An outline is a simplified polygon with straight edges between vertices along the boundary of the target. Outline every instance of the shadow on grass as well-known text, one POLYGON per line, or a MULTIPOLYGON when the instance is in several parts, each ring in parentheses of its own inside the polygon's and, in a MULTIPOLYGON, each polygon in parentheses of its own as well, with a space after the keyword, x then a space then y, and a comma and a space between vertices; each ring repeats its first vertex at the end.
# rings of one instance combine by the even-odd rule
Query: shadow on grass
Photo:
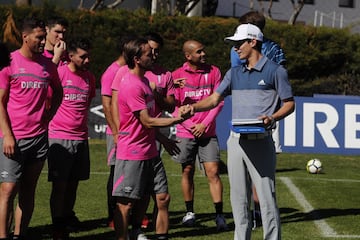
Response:
POLYGON ((277 174, 278 173, 283 172, 290 172, 299 171, 299 170, 303 171, 303 169, 295 168, 282 168, 280 169, 276 169, 277 174))
POLYGON ((315 209, 309 212, 305 213, 304 213, 297 209, 287 208, 281 208, 280 211, 281 214, 286 214, 286 216, 281 217, 281 222, 284 223, 298 222, 307 221, 311 221, 324 219, 332 217, 341 216, 360 215, 360 209, 353 209, 355 208, 347 209, 337 209, 333 208, 325 209, 315 209))
MULTIPOLYGON (((102 219, 99 219, 84 221, 83 220, 79 226, 79 229, 73 233, 70 234, 71 238, 69 239, 99 240, 99 239, 103 240, 114 239, 115 235, 113 231, 107 227, 105 218, 102 219), (86 232, 91 232, 87 235, 86 232)), ((51 225, 43 225, 45 226, 31 227, 28 231, 28 235, 27 239, 33 240, 52 239, 52 229, 51 225)))
MULTIPOLYGON (((214 235, 219 234, 216 228, 215 222, 215 218, 214 213, 202 213, 196 214, 196 222, 194 227, 184 227, 182 224, 182 219, 184 215, 184 212, 170 212, 170 225, 169 238, 182 238, 199 236, 214 235), (211 225, 209 228, 209 222, 213 222, 211 225)), ((223 213, 227 221, 228 227, 228 231, 234 231, 234 225, 232 213, 223 213)))
MULTIPOLYGON (((219 234, 214 221, 214 213, 202 213, 196 214, 196 223, 194 227, 184 227, 181 223, 184 213, 179 211, 170 211, 170 221, 169 238, 180 238, 215 235, 219 234)), ((340 216, 360 215, 360 209, 337 209, 333 208, 325 209, 319 209, 306 213, 304 213, 297 209, 291 208, 280 208, 281 218, 282 224, 317 220, 340 216)), ((71 239, 86 240, 111 240, 115 238, 114 231, 107 227, 105 218, 83 221, 80 226, 79 231, 71 234, 71 239)), ((33 240, 45 240, 52 239, 51 234, 51 225, 42 225, 44 226, 31 227, 28 232, 28 239, 33 240)), ((234 231, 234 226, 233 217, 231 212, 224 213, 229 228, 228 231, 234 231)), ((149 228, 144 230, 149 239, 155 239, 155 235, 153 227, 150 224, 149 228)))
MULTIPOLYGON (((213 235, 219 234, 214 221, 214 213, 201 213, 196 215, 196 225, 193 227, 184 227, 181 222, 185 212, 170 212, 170 221, 169 238, 180 238, 213 235), (209 222, 213 222, 209 228, 209 222)), ((115 234, 113 230, 109 229, 106 224, 106 218, 98 219, 82 221, 78 231, 75 233, 71 233, 71 239, 86 240, 111 240, 115 238, 115 234)), ((51 233, 52 233, 51 225, 43 225, 45 226, 31 227, 28 232, 28 239, 35 240, 43 240, 52 239, 51 233)), ((223 213, 226 219, 229 227, 228 231, 234 231, 234 223, 232 219, 232 213, 223 213)), ((155 235, 153 227, 150 224, 149 228, 144 230, 146 236, 150 239, 155 239, 155 235)))

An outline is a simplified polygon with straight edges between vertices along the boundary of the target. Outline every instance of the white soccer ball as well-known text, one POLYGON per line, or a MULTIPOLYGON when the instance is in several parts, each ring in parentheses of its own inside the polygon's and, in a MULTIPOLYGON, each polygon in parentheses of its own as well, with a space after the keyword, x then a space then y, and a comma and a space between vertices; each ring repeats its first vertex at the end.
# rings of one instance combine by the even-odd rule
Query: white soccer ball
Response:
POLYGON ((316 174, 321 172, 322 168, 322 164, 320 160, 315 158, 310 160, 307 163, 306 168, 307 172, 311 173, 312 174, 316 174))

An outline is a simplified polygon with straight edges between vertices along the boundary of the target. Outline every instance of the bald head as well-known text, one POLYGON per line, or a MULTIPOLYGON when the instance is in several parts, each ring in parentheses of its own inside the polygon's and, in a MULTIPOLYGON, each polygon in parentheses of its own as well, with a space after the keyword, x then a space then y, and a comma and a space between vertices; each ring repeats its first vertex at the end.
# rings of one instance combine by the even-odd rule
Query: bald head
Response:
POLYGON ((199 42, 195 40, 187 40, 183 45, 183 49, 184 55, 187 61, 190 65, 191 66, 195 68, 199 67, 200 65, 205 63, 205 55, 204 46, 199 42))
POLYGON ((185 42, 184 42, 183 46, 183 50, 184 54, 190 54, 196 49, 200 47, 203 48, 203 45, 199 42, 195 40, 189 40, 185 42))

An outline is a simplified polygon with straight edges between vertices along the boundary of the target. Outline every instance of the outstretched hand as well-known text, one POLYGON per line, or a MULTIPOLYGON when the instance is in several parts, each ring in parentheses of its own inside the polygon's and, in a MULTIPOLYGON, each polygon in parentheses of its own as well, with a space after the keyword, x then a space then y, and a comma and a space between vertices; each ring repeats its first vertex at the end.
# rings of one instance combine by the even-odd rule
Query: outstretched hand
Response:
POLYGON ((162 140, 162 144, 166 151, 172 156, 176 155, 180 153, 180 150, 178 146, 177 147, 178 140, 175 140, 167 138, 163 141, 162 140))
POLYGON ((193 116, 194 114, 193 108, 192 106, 188 104, 189 105, 184 105, 179 108, 178 112, 178 116, 182 118, 187 119, 193 116))

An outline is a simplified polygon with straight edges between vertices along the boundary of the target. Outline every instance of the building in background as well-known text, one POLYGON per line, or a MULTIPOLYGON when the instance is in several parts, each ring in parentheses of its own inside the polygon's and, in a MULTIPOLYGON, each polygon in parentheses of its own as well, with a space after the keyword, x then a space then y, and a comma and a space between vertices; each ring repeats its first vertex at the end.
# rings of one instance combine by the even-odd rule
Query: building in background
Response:
MULTIPOLYGON (((348 28, 355 33, 360 33, 360 0, 305 0, 305 4, 297 18, 297 23, 303 23, 307 25, 320 26, 324 26, 336 28, 348 28)), ((263 11, 267 16, 270 0, 191 0, 184 6, 180 10, 188 16, 209 16, 214 15, 226 17, 238 17, 251 10, 263 11)), ((170 16, 175 13, 174 7, 180 5, 178 3, 186 1, 172 0, 124 0, 117 7, 133 10, 141 8, 145 8, 154 13, 162 8, 168 11, 170 16)), ((294 7, 291 0, 273 0, 271 10, 271 18, 277 21, 288 22, 294 12, 294 7)), ((48 0, 48 2, 58 5, 64 8, 76 8, 80 5, 80 0, 75 1, 63 0, 48 0)), ((83 7, 89 9, 96 1, 94 0, 84 0, 83 7)), ((32 0, 33 6, 38 6, 42 4, 43 0, 32 0)), ((13 4, 14 0, 1 0, 1 4, 13 4)), ((114 0, 104 0, 105 6, 116 1, 114 0)), ((298 4, 298 0, 294 0, 294 4, 298 4)))
MULTIPOLYGON (((324 26, 336 28, 342 28, 349 27, 353 33, 360 33, 360 0, 305 0, 305 4, 297 18, 297 23, 303 23, 307 25, 320 26, 324 26)), ((238 17, 251 10, 263 11, 267 15, 270 1, 266 0, 259 1, 255 0, 251 1, 247 0, 220 0, 216 11, 216 15, 221 16, 229 16, 238 17), (254 7, 250 7, 252 1, 254 7)), ((293 13, 293 6, 290 0, 273 0, 271 10, 272 19, 287 22, 293 13)), ((297 0, 294 0, 295 4, 299 4, 297 0)))

